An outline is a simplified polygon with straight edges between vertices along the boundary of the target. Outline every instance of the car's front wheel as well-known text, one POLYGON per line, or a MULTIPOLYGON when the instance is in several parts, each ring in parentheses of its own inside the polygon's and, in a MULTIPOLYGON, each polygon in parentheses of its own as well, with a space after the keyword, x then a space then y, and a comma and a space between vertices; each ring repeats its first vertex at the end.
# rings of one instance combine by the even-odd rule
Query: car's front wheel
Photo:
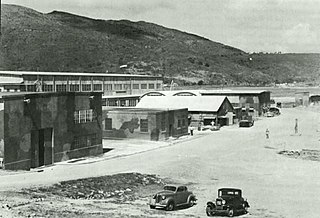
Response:
POLYGON ((174 207, 174 202, 171 201, 171 203, 170 201, 166 207, 166 210, 169 211, 173 211, 175 206, 174 207))
POLYGON ((155 206, 154 205, 150 205, 150 209, 155 209, 155 206))
POLYGON ((206 208, 206 212, 207 216, 213 216, 214 214, 214 213, 211 206, 207 206, 206 208))

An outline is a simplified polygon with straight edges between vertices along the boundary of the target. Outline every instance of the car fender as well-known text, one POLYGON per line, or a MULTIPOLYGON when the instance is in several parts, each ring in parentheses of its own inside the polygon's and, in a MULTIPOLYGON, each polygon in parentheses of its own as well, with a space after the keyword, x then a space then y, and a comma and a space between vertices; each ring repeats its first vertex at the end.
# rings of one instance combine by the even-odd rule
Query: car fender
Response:
POLYGON ((173 202, 175 206, 175 200, 171 195, 169 198, 168 196, 165 200, 166 205, 167 205, 171 202, 173 202))
POLYGON ((189 202, 191 198, 194 198, 195 202, 197 200, 196 196, 194 194, 190 194, 188 197, 187 202, 189 202))
POLYGON ((215 203, 211 202, 207 202, 207 206, 212 207, 210 208, 215 208, 216 207, 215 203))

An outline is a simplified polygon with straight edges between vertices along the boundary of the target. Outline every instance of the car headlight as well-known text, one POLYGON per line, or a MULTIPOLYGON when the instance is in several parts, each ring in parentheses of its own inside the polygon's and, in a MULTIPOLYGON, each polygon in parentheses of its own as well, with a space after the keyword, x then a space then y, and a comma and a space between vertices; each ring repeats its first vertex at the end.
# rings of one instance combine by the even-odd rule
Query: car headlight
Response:
POLYGON ((165 200, 166 198, 166 196, 162 196, 162 200, 165 200))
POLYGON ((222 204, 225 205, 226 203, 226 201, 224 200, 222 200, 222 204))

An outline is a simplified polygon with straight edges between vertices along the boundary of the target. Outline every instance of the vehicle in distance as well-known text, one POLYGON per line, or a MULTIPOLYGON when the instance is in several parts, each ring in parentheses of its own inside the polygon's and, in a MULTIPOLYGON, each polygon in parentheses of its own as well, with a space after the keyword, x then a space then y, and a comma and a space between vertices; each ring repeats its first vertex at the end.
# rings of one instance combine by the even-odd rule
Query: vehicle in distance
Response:
POLYGON ((225 214, 231 217, 238 213, 247 213, 248 211, 249 205, 247 201, 242 197, 242 193, 241 189, 227 188, 222 188, 218 190, 218 196, 215 201, 216 202, 210 202, 212 201, 207 202, 206 212, 208 216, 212 216, 218 214, 225 214))
POLYGON ((239 123, 239 127, 252 127, 254 125, 254 121, 252 120, 241 120, 239 123))
POLYGON ((170 211, 174 210, 178 207, 183 206, 187 206, 191 207, 195 204, 196 200, 197 200, 195 195, 190 191, 189 192, 186 186, 182 186, 166 185, 163 190, 155 194, 149 203, 151 209, 159 208, 163 208, 168 211, 170 211))

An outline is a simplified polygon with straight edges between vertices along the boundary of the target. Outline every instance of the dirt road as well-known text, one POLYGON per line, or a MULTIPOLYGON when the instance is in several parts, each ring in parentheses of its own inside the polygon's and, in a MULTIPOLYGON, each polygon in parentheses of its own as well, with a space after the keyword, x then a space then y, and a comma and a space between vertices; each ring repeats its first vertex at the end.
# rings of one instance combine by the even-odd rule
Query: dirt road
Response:
POLYGON ((163 178, 169 178, 175 182, 187 184, 189 188, 198 196, 198 204, 194 207, 169 213, 156 211, 150 212, 145 204, 146 199, 142 199, 142 204, 122 205, 122 216, 130 216, 133 211, 136 216, 157 217, 205 217, 205 202, 215 199, 217 189, 221 187, 235 187, 243 189, 243 194, 248 200, 251 206, 250 213, 242 217, 319 217, 320 208, 316 205, 320 205, 320 162, 289 158, 276 153, 284 149, 320 148, 320 133, 316 131, 319 117, 318 109, 295 108, 295 109, 282 109, 282 115, 270 118, 262 118, 256 122, 253 128, 240 128, 236 126, 224 127, 220 131, 169 147, 131 156, 83 165, 65 166, 55 166, 51 168, 46 168, 44 172, 1 176, 0 185, 2 190, 16 189, 20 187, 25 187, 42 184, 48 185, 58 181, 125 172, 134 172, 156 174, 163 178), (295 118, 299 119, 299 134, 294 134, 295 118), (270 132, 270 139, 266 139, 265 134, 266 127, 270 132))

